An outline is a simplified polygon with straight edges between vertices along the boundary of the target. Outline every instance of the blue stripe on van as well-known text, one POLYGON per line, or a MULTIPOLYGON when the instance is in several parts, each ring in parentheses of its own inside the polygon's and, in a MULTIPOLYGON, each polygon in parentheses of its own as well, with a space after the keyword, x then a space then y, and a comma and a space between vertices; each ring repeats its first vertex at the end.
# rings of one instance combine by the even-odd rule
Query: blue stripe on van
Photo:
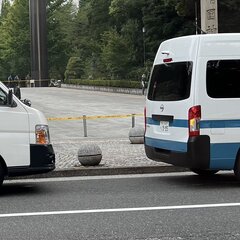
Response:
POLYGON ((210 168, 215 169, 217 169, 230 170, 234 168, 234 166, 237 154, 240 147, 240 143, 218 143, 216 144, 211 144, 210 153, 210 157, 211 159, 210 164, 210 168))
POLYGON ((145 144, 152 147, 164 149, 174 151, 183 152, 187 152, 187 143, 174 141, 165 140, 157 139, 146 137, 145 138, 145 144))
POLYGON ((210 120, 212 121, 208 120, 203 120, 201 121, 200 122, 200 128, 236 128, 240 127, 240 120, 210 120))
MULTIPOLYGON (((200 128, 239 128, 240 126, 240 120, 204 120, 200 121, 200 128)), ((188 128, 188 120, 178 119, 174 119, 173 121, 169 123, 170 126, 175 127, 188 128)), ((147 118, 147 124, 153 125, 157 125, 161 124, 158 122, 160 121, 154 120, 151 118, 147 118)))

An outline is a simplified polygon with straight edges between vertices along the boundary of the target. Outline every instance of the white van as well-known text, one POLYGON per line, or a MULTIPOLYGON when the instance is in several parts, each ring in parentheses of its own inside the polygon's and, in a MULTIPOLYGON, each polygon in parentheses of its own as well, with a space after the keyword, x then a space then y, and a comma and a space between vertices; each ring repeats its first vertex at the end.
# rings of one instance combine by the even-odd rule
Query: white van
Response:
POLYGON ((52 145, 50 144, 49 131, 46 119, 43 114, 39 111, 26 105, 15 96, 4 84, 0 82, 0 186, 6 176, 15 176, 49 172, 55 168, 55 154, 52 145))
POLYGON ((188 36, 171 39, 166 41, 161 44, 156 55, 151 73, 147 96, 145 115, 146 119, 145 144, 145 149, 147 156, 151 159, 189 168, 196 173, 204 175, 215 173, 220 170, 230 170, 234 169, 235 175, 240 179, 240 34, 210 34, 208 35, 202 35, 188 36))

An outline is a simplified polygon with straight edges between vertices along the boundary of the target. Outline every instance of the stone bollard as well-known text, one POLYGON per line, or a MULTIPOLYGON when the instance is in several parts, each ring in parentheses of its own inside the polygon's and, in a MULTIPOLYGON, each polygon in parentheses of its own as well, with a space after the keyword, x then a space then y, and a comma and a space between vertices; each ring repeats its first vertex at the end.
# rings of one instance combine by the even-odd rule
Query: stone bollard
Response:
POLYGON ((129 132, 129 139, 132 144, 143 144, 144 142, 144 128, 142 127, 133 127, 135 128, 131 128, 129 132))
POLYGON ((80 163, 84 166, 94 166, 98 165, 101 161, 102 157, 102 152, 99 146, 93 143, 91 143, 86 144, 82 144, 79 149, 78 152, 78 159, 80 163))

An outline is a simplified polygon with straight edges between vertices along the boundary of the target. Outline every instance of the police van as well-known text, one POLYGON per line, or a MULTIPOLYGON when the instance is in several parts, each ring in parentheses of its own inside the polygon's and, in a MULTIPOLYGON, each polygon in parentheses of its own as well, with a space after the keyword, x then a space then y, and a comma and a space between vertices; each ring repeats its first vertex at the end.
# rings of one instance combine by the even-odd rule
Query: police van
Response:
POLYGON ((194 172, 201 175, 213 174, 220 170, 234 170, 235 175, 240 179, 240 34, 207 34, 203 35, 186 36, 172 39, 163 42, 160 46, 155 58, 150 78, 146 100, 145 119, 145 148, 146 154, 150 159, 189 168, 194 172))
POLYGON ((53 148, 50 142, 49 131, 47 121, 43 114, 39 111, 26 105, 13 94, 11 89, 8 89, 4 84, 0 82, 0 186, 6 176, 12 176, 26 175, 30 174, 43 173, 51 171, 55 168, 55 156, 53 148))

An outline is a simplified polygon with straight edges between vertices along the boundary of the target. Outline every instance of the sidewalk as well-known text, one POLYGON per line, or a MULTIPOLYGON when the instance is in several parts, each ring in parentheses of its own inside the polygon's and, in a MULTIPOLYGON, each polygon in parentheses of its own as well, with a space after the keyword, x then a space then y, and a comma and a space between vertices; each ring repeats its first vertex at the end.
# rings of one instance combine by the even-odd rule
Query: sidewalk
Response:
MULTIPOLYGON (((89 120, 87 123, 88 133, 88 137, 84 137, 82 120, 66 121, 49 121, 51 140, 56 156, 56 169, 52 172, 35 177, 74 176, 107 175, 123 174, 146 173, 154 173, 178 171, 185 171, 185 169, 163 163, 152 161, 145 156, 144 144, 131 144, 128 138, 128 134, 131 127, 131 118, 108 118, 102 119, 89 120), (98 145, 102 151, 102 159, 100 165, 91 167, 84 167, 79 162, 77 156, 81 143, 94 143, 98 145)), ((82 90, 73 90, 63 87, 61 88, 23 89, 23 95, 27 98, 32 99, 33 106, 43 112, 46 117, 73 117, 85 115, 90 116, 138 113, 143 112, 144 96, 133 94, 119 94, 96 92, 92 99, 92 91, 82 90)), ((136 126, 143 126, 143 116, 136 118, 136 126)), ((71 88, 76 88, 72 85, 71 88)))
POLYGON ((186 171, 185 168, 176 167, 165 163, 157 162, 151 160, 146 157, 144 148, 144 144, 131 144, 128 138, 103 139, 99 138, 89 139, 80 138, 63 141, 52 143, 56 154, 56 169, 51 173, 46 174, 49 176, 78 176, 107 175, 128 174, 151 173, 176 172, 186 171), (84 144, 87 143, 89 144, 94 143, 98 145, 102 151, 102 160, 98 166, 87 167, 83 166, 79 163, 77 155, 80 144, 84 144))
MULTIPOLYGON (((53 142, 56 155, 56 169, 53 174, 62 175, 66 174, 79 175, 100 175, 146 173, 160 173, 165 172, 186 171, 187 169, 170 165, 162 162, 156 162, 147 158, 145 152, 143 144, 131 144, 129 139, 127 138, 75 138, 62 142, 53 142), (79 147, 81 143, 94 143, 98 145, 102 151, 102 158, 101 162, 98 166, 90 167, 84 167, 79 163, 77 155, 79 147)), ((62 88, 71 88, 94 91, 117 92, 121 93, 142 95, 142 89, 136 89, 110 88, 86 86, 76 86, 63 84, 62 88)))

